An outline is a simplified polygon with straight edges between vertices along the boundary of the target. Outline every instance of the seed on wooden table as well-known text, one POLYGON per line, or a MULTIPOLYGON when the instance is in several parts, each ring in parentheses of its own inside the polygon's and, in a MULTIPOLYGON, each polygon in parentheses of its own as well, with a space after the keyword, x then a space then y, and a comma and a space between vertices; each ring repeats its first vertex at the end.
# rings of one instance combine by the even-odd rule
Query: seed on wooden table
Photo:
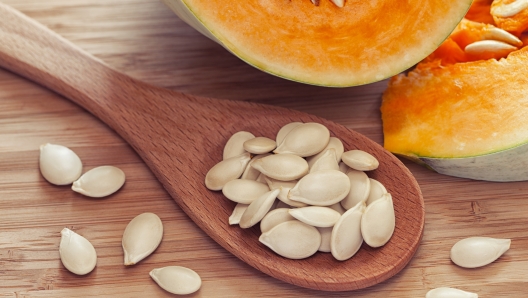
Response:
POLYGON ((126 227, 123 234, 122 243, 124 254, 124 263, 126 266, 135 264, 147 257, 159 246, 163 236, 163 226, 160 218, 155 213, 142 213, 130 221, 126 227))
POLYGON ((249 205, 250 204, 246 204, 238 203, 233 210, 232 214, 231 215, 228 220, 230 221, 228 221, 230 225, 234 225, 239 224, 241 218, 243 214, 249 205))
POLYGON ((77 154, 70 149, 64 146, 46 143, 48 144, 40 145, 40 150, 39 165, 41 173, 46 180, 51 183, 57 185, 66 185, 70 184, 76 180, 81 176, 83 166, 81 161, 77 154))
POLYGON ((346 197, 341 201, 341 205, 347 210, 355 206, 361 202, 366 202, 369 196, 371 190, 370 181, 369 177, 362 171, 358 171, 350 168, 346 175, 347 175, 350 181, 350 191, 346 197))
POLYGON ((315 155, 308 157, 307 156, 307 161, 310 167, 311 168, 314 163, 324 154, 326 150, 331 149, 335 149, 336 159, 337 164, 341 161, 341 157, 344 152, 344 146, 340 139, 339 139, 335 137, 330 137, 328 145, 319 153, 315 155))
POLYGON ((113 166, 101 166, 92 169, 85 173, 77 180, 72 183, 72 190, 74 191, 90 197, 94 197, 98 198, 107 196, 114 193, 120 189, 125 184, 125 173, 120 169, 113 166))
POLYGON ((320 246, 321 242, 321 236, 318 230, 314 227, 296 220, 292 220, 279 224, 259 237, 259 241, 281 256, 292 259, 301 259, 306 258, 314 254, 320 246))
POLYGON ((368 153, 364 151, 360 150, 349 150, 351 151, 344 152, 341 157, 343 162, 351 168, 356 170, 363 171, 368 171, 377 169, 379 165, 379 161, 375 157, 368 153))
POLYGON ((293 128, 286 136, 282 142, 274 151, 274 153, 283 154, 287 153, 290 154, 294 154, 303 157, 314 155, 322 151, 328 144, 330 137, 330 133, 326 127, 318 123, 304 123, 293 128))
POLYGON ((213 190, 221 190, 225 184, 229 181, 236 179, 240 177, 244 171, 251 158, 249 153, 246 152, 240 155, 226 159, 218 163, 210 169, 206 175, 205 180, 205 184, 208 189, 213 190))
POLYGON ((279 200, 285 203, 289 206, 296 207, 303 207, 308 205, 306 204, 301 202, 293 201, 288 198, 288 194, 292 187, 293 188, 298 182, 298 180, 286 181, 282 181, 267 177, 266 176, 266 181, 271 190, 277 189, 281 190, 280 191, 277 197, 279 200))
POLYGON ((260 224, 260 228, 262 233, 264 233, 270 230, 277 225, 283 222, 289 221, 291 220, 295 220, 295 218, 290 215, 289 212, 289 208, 277 208, 267 213, 261 221, 260 224))
POLYGON ((350 258, 357 253, 363 241, 361 230, 361 219, 365 210, 365 203, 361 202, 344 213, 336 223, 333 228, 331 235, 330 246, 332 255, 338 260, 342 261, 350 258))
POLYGON ((300 122, 292 122, 290 123, 285 125, 281 128, 277 134, 276 138, 276 142, 277 146, 281 144, 287 134, 294 128, 299 125, 304 124, 300 122))
POLYGON ((339 170, 339 166, 337 161, 336 160, 336 156, 335 149, 331 148, 330 149, 326 149, 324 152, 317 161, 313 163, 309 170, 310 173, 317 171, 326 170, 339 170))
POLYGON ((290 190, 288 198, 292 200, 302 202, 310 205, 321 206, 328 206, 336 203, 342 200, 350 192, 350 181, 347 175, 337 170, 325 170, 308 174, 298 181, 295 187, 290 190))
POLYGON ((391 238, 395 228, 395 214, 393 204, 392 197, 389 193, 385 194, 379 199, 367 206, 361 220, 361 232, 364 240, 370 247, 379 247, 385 245, 391 238))
POLYGON ((466 268, 475 268, 484 266, 490 264, 501 256, 510 248, 511 240, 509 239, 500 239, 488 237, 469 237, 459 241, 451 248, 450 256, 452 261, 459 266, 466 268))
POLYGON ((276 154, 267 156, 255 161, 252 166, 268 177, 283 181, 289 181, 293 180, 298 179, 308 173, 308 165, 306 160, 296 155, 290 154, 276 154))
POLYGON ((71 272, 78 275, 84 275, 89 273, 95 268, 97 261, 97 254, 92 244, 85 238, 65 227, 61 232, 61 238, 59 250, 61 261, 66 268, 71 272))
POLYGON ((276 142, 273 140, 266 137, 256 137, 254 138, 246 141, 243 145, 244 149, 248 152, 255 154, 264 154, 270 152, 274 149, 276 148, 276 142))
POLYGON ((271 155, 271 154, 267 153, 269 154, 260 154, 255 156, 250 160, 240 178, 242 179, 255 180, 259 179, 259 177, 262 173, 256 169, 252 167, 253 162, 261 158, 271 155))
POLYGON ((199 275, 194 271, 188 268, 179 266, 168 266, 161 268, 153 269, 149 274, 154 281, 163 289, 172 294, 185 295, 193 293, 197 291, 201 286, 201 279, 199 275))
POLYGON ((328 207, 314 206, 309 206, 289 210, 290 215, 302 222, 311 225, 315 227, 332 227, 337 222, 341 215, 339 212, 328 207))
POLYGON ((280 190, 276 189, 277 190, 272 190, 265 193, 251 203, 243 214, 238 225, 242 228, 249 228, 253 226, 259 222, 268 212, 271 208, 280 190))
POLYGON ((478 294, 464 291, 459 289, 446 287, 439 287, 428 291, 425 297, 428 298, 478 298, 478 294))
POLYGON ((367 206, 369 205, 376 200, 381 198, 383 195, 387 193, 387 191, 383 184, 377 180, 372 178, 369 178, 370 183, 370 191, 368 195, 368 197, 366 201, 367 206))
POLYGON ((222 189, 224 196, 230 200, 238 203, 249 204, 255 200, 263 194, 270 190, 267 184, 261 183, 253 180, 239 179, 235 179, 226 183, 222 189))
POLYGON ((238 156, 246 152, 243 146, 244 142, 255 137, 254 135, 248 132, 244 131, 239 131, 231 136, 224 147, 223 154, 223 160, 225 160, 233 157, 238 156))

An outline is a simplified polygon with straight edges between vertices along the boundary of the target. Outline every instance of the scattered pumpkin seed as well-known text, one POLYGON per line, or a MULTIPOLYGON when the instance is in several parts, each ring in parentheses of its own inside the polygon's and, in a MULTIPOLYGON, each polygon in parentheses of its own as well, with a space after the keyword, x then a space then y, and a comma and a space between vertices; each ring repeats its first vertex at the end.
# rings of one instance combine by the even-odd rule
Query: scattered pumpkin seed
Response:
POLYGON ((369 178, 370 183, 370 191, 366 202, 367 206, 369 205, 376 200, 381 198, 383 195, 387 193, 387 191, 383 184, 377 180, 372 178, 369 178))
POLYGON ((259 241, 281 256, 292 259, 304 259, 314 254, 320 246, 321 242, 321 236, 318 230, 314 227, 296 220, 292 220, 278 224, 270 230, 259 237, 259 241))
POLYGON ((221 190, 225 184, 229 181, 236 179, 240 177, 244 171, 251 158, 249 153, 246 152, 240 155, 226 159, 218 163, 210 169, 206 175, 205 180, 205 184, 208 189, 213 190, 221 190))
POLYGON ((229 218, 229 225, 234 225, 239 224, 242 215, 245 211, 249 205, 250 204, 247 204, 237 203, 230 217, 229 218))
POLYGON ((292 187, 293 188, 298 182, 298 180, 286 181, 282 181, 267 177, 266 176, 266 181, 271 190, 277 189, 281 190, 280 191, 277 197, 280 201, 282 201, 288 205, 288 206, 297 207, 304 207, 308 205, 306 204, 301 202, 293 201, 288 198, 288 194, 292 187))
POLYGON ((81 176, 83 166, 81 161, 77 154, 69 148, 64 146, 47 143, 47 144, 40 146, 40 150, 39 165, 42 176, 49 182, 56 185, 66 185, 70 184, 76 180, 81 176))
POLYGON ((299 180, 295 187, 290 190, 288 198, 292 200, 302 202, 310 205, 321 206, 328 206, 337 203, 347 196, 350 190, 350 182, 348 176, 341 172, 336 170, 325 170, 308 174, 299 180))
POLYGON ((361 219, 361 233, 365 243, 372 247, 379 247, 385 245, 391 238, 395 228, 395 216, 392 197, 389 193, 385 194, 379 199, 368 205, 361 219))
POLYGON ((466 268, 475 268, 484 266, 490 264, 501 256, 510 248, 511 240, 509 239, 500 239, 488 237, 470 237, 458 241, 452 248, 450 254, 451 260, 457 265, 466 268))
POLYGON ((222 189, 222 192, 226 198, 238 203, 249 204, 255 200, 263 194, 270 190, 267 184, 261 183, 253 180, 239 179, 235 179, 226 183, 222 189))
POLYGON ((188 268, 179 266, 168 266, 161 268, 153 269, 149 274, 154 281, 163 289, 172 294, 185 295, 193 293, 197 291, 201 286, 201 279, 199 275, 194 271, 188 268))
POLYGON ((327 170, 339 170, 339 167, 336 156, 335 149, 331 148, 330 149, 326 149, 322 155, 316 160, 310 168, 309 171, 311 173, 316 171, 327 170))
POLYGON ((362 171, 358 171, 350 168, 346 175, 348 176, 350 183, 350 191, 346 197, 341 201, 341 205, 347 210, 355 206, 361 202, 366 202, 369 196, 371 190, 370 181, 369 177, 362 171))
POLYGON ((510 1, 510 3, 505 3, 503 2, 495 6, 495 1, 493 1, 494 5, 491 6, 490 13, 494 16, 504 18, 512 17, 513 16, 528 8, 528 0, 513 0, 515 1, 510 1))
POLYGON ((306 160, 296 155, 290 154, 275 154, 273 155, 267 156, 257 160, 252 164, 253 167, 268 177, 283 181, 289 181, 297 179, 307 174, 308 172, 308 165, 306 160))
POLYGON ((264 233, 270 230, 277 225, 283 222, 290 221, 290 220, 294 220, 296 219, 292 216, 291 216, 289 212, 289 208, 278 208, 273 210, 266 214, 264 218, 261 220, 260 225, 261 232, 264 233))
POLYGON ((331 235, 330 246, 332 255, 338 260, 343 261, 348 259, 355 255, 363 243, 363 239, 361 229, 361 220, 365 211, 365 202, 361 202, 344 213, 339 219, 334 226, 331 235))
POLYGON ((289 214, 298 220, 307 224, 311 225, 315 227, 332 227, 338 220, 342 215, 337 211, 327 207, 315 206, 309 206, 289 210, 289 214))
POLYGON ((122 245, 124 252, 124 263, 126 266, 135 264, 147 257, 159 246, 163 236, 163 225, 160 218, 155 213, 142 213, 129 222, 125 229, 122 240, 122 245))
POLYGON ((255 136, 249 132, 243 131, 239 131, 231 136, 224 147, 223 154, 223 161, 233 157, 238 156, 246 152, 243 146, 244 142, 250 139, 255 138, 255 136))
MULTIPOLYGON (((253 162, 261 158, 271 155, 272 154, 260 154, 255 156, 249 161, 249 162, 246 167, 240 178, 243 179, 254 180, 258 180, 260 175, 262 174, 261 172, 256 169, 252 167, 253 162)), ((265 182, 266 181, 262 182, 265 183, 265 182)))
POLYGON ((339 139, 335 137, 330 137, 328 145, 319 153, 313 156, 308 157, 306 158, 310 168, 311 168, 314 163, 324 154, 326 150, 330 149, 334 149, 335 151, 336 157, 336 161, 338 164, 341 160, 341 157, 344 152, 344 146, 340 139, 339 139))
POLYGON ((61 261, 66 268, 66 269, 75 274, 80 275, 84 275, 90 273, 95 268, 97 261, 97 255, 94 247, 87 239, 67 228, 64 228, 61 232, 61 239, 59 248, 59 252, 61 261))
POLYGON ((287 134, 294 128, 299 125, 304 124, 300 122, 292 122, 283 126, 278 132, 276 138, 276 142, 277 146, 281 144, 287 134))
POLYGON ((238 225, 242 228, 249 228, 260 222, 262 218, 266 215, 271 208, 280 190, 276 189, 277 190, 272 190, 265 193, 251 203, 243 214, 238 225))
POLYGON ((276 142, 273 140, 266 137, 255 137, 244 142, 243 146, 246 151, 255 154, 263 154, 271 152, 272 150, 276 148, 276 142))
POLYGON ((425 297, 428 298, 478 298, 478 294, 464 291, 459 289, 446 287, 439 287, 428 291, 425 297))
POLYGON ((101 166, 92 169, 85 173, 77 180, 72 183, 72 190, 86 196, 99 198, 107 196, 116 192, 125 184, 125 173, 120 169, 113 166, 101 166))
POLYGON ((364 151, 360 150, 350 150, 342 154, 342 161, 351 168, 356 170, 363 171, 369 171, 377 169, 379 165, 379 161, 375 157, 368 153, 364 151))
POLYGON ((286 136, 282 142, 274 151, 274 153, 281 154, 292 154, 304 157, 315 155, 323 150, 328 144, 330 138, 330 134, 328 130, 325 126, 318 123, 304 123, 293 128, 286 136))

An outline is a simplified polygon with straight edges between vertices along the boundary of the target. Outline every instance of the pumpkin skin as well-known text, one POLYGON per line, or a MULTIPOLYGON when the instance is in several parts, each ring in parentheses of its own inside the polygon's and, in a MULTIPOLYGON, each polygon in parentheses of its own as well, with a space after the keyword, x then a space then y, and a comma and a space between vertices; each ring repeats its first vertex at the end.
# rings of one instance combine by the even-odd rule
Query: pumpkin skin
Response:
POLYGON ((455 27, 469 8, 472 0, 423 0, 396 1, 390 0, 368 1, 346 1, 343 8, 339 8, 329 0, 321 0, 317 7, 307 0, 228 1, 224 0, 163 0, 183 20, 199 31, 212 39, 246 62, 259 69, 283 78, 314 85, 341 87, 365 84, 385 79, 414 65, 435 50, 455 27))

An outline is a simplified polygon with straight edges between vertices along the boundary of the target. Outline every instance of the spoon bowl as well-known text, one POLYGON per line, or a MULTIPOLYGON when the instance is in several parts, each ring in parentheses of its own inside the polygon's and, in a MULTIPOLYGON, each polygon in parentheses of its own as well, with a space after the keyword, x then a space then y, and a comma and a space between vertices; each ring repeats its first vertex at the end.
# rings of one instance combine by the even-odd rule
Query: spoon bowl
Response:
POLYGON ((410 172, 396 157, 368 138, 341 125, 309 114, 283 108, 246 102, 197 97, 149 85, 120 73, 23 14, 0 3, 0 66, 10 70, 49 88, 80 105, 113 129, 135 149, 179 206, 201 229, 223 247, 251 266, 278 279, 306 288, 333 291, 353 290, 368 287, 388 279, 405 267, 417 250, 423 233, 424 221, 424 203, 418 184, 410 172), (277 255, 258 241, 259 228, 244 229, 227 224, 235 204, 223 197, 222 193, 208 190, 204 184, 205 175, 210 168, 221 160, 223 147, 231 135, 240 130, 250 131, 255 135, 273 138, 282 126, 293 121, 304 122, 317 122, 327 126, 332 135, 342 140, 346 150, 359 149, 369 152, 380 161, 380 168, 367 174, 384 184, 393 197, 396 216, 396 228, 392 238, 384 247, 374 249, 364 245, 354 257, 346 261, 337 261, 328 253, 319 253, 304 260, 290 260, 277 255))

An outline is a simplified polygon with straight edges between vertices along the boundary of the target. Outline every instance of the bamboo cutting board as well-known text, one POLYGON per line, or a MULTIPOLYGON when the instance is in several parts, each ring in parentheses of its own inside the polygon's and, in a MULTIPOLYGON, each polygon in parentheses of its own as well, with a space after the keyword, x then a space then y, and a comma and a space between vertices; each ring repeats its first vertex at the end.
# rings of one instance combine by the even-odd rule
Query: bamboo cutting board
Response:
MULTIPOLYGON (((526 235, 528 203, 528 182, 492 183, 442 176, 405 161, 420 185, 426 202, 426 226, 421 246, 411 263, 398 275, 376 286, 353 292, 323 292, 304 289, 268 277, 235 258, 209 238, 181 211, 130 147, 112 131, 85 111, 61 97, 22 78, 0 69, 0 297, 171 297, 150 279, 148 272, 156 267, 179 265, 192 268, 202 276, 203 287, 190 297, 412 297, 423 297, 430 288, 449 286, 479 293, 479 297, 524 297, 528 267, 528 241, 526 235), (118 166, 127 174, 127 183, 117 194, 104 199, 90 199, 72 192, 69 188, 50 185, 41 176, 38 169, 38 147, 45 142, 62 144, 75 150, 83 161, 85 169, 107 164, 118 166), (155 212, 163 220, 165 230, 163 242, 154 254, 136 266, 125 269, 120 239, 126 224, 135 216, 144 212, 155 212), (449 261, 449 250, 457 240, 470 236, 487 236, 513 239, 511 249, 495 263, 479 269, 461 269, 449 261), (69 227, 90 239, 98 253, 98 266, 89 276, 79 277, 68 272, 60 263, 58 249, 60 229, 69 227)), ((327 118, 345 125, 380 143, 382 138, 379 104, 386 82, 352 88, 332 89, 297 84, 265 74, 243 63, 219 46, 193 31, 157 0, 3 0, 119 70, 146 82, 197 95, 260 102, 292 108, 327 118)))

